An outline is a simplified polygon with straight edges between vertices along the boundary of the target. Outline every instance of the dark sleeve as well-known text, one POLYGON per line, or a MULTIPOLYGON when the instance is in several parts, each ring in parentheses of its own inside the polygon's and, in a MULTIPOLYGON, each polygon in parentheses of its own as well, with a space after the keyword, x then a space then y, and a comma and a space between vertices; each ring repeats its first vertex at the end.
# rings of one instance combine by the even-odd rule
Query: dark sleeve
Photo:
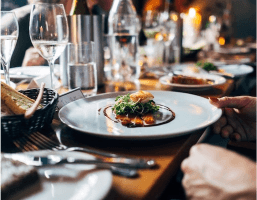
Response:
POLYGON ((15 49, 12 55, 11 62, 10 66, 13 67, 21 66, 25 53, 28 48, 32 46, 32 45, 29 34, 29 25, 30 13, 28 13, 25 17, 18 19, 19 29, 19 34, 15 49))

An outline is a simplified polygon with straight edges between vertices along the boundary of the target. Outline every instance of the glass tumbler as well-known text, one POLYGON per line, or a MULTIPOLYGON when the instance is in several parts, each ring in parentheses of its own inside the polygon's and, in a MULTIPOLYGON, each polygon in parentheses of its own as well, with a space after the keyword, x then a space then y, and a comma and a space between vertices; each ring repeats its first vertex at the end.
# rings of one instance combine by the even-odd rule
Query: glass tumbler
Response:
POLYGON ((70 90, 80 87, 83 93, 88 96, 96 95, 97 91, 97 73, 95 55, 94 42, 83 42, 81 43, 69 43, 68 46, 68 85, 70 90))

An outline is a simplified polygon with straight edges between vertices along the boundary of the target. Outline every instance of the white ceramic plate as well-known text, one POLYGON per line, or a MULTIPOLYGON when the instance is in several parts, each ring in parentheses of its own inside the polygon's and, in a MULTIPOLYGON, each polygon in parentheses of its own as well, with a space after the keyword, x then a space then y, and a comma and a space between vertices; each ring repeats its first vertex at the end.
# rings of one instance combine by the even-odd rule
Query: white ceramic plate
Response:
POLYGON ((200 74, 194 73, 181 73, 179 74, 198 78, 209 79, 215 82, 212 84, 201 84, 197 85, 181 84, 173 83, 171 82, 172 78, 172 75, 170 75, 164 76, 159 79, 160 83, 161 83, 164 85, 172 86, 173 88, 174 89, 184 91, 197 91, 206 90, 212 88, 213 86, 217 86, 225 83, 226 81, 227 80, 223 77, 218 75, 206 74, 198 73, 200 74))
POLYGON ((11 80, 12 79, 20 80, 27 79, 29 81, 34 78, 37 77, 46 75, 50 73, 50 70, 48 66, 32 66, 30 67, 20 67, 10 68, 9 72, 11 80))
MULTIPOLYGON (((132 93, 133 91, 128 92, 108 93, 99 95, 92 97, 77 100, 64 106, 59 112, 59 116, 62 122, 66 124, 73 129, 80 131, 86 134, 91 134, 97 136, 121 139, 154 139, 174 137, 191 133, 193 131, 201 129, 206 127, 218 120, 222 114, 221 110, 211 105, 207 99, 194 95, 184 93, 163 91, 150 91, 154 96, 154 101, 158 104, 166 106, 172 110, 175 114, 175 119, 168 123, 156 126, 129 128, 119 123, 115 123, 104 115, 104 108, 109 105, 113 105, 117 96, 120 95, 124 95, 128 93, 132 93)), ((162 119, 168 119, 171 114, 164 109, 160 109, 159 117, 162 119)), ((111 108, 106 110, 111 117, 111 108)))
MULTIPOLYGON (((10 80, 10 85, 14 90, 16 88, 16 84, 11 81, 10 80)), ((5 80, 1 79, 1 82, 2 80, 5 84, 5 80)))
MULTIPOLYGON (((40 176, 41 187, 34 187, 28 188, 12 199, 40 200, 61 200, 59 199, 67 200, 65 199, 74 200, 100 200, 105 198, 109 191, 111 187, 112 183, 112 173, 108 170, 97 170, 89 171, 95 168, 94 165, 76 164, 67 164, 60 166, 52 166, 37 168, 40 176)), ((25 152, 27 153, 25 154, 42 156, 52 154, 56 154, 66 156, 71 156, 77 158, 94 158, 93 156, 85 153, 75 152, 56 152, 44 150, 44 151, 25 152)))
POLYGON ((227 73, 234 75, 235 77, 239 77, 244 76, 248 74, 253 72, 253 67, 252 67, 248 65, 222 65, 218 67, 220 68, 218 69, 221 69, 225 71, 227 73))

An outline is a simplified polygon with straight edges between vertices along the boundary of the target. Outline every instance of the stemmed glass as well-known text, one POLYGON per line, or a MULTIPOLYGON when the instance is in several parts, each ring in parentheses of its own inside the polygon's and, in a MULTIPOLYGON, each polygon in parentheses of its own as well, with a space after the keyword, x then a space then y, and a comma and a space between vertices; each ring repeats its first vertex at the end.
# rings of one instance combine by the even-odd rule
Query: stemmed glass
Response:
POLYGON ((165 49, 165 64, 169 64, 170 46, 175 37, 176 31, 176 22, 178 18, 178 17, 177 13, 173 12, 167 12, 165 11, 160 14, 159 22, 161 27, 161 31, 163 38, 165 49))
POLYGON ((1 42, 1 61, 4 71, 6 84, 10 85, 10 79, 9 74, 10 62, 13 51, 16 45, 17 40, 18 38, 19 28, 17 19, 15 13, 10 11, 1 11, 1 36, 0 34, 1 42))
POLYGON ((68 42, 68 27, 67 20, 64 7, 62 4, 53 4, 43 3, 41 4, 33 4, 31 9, 30 20, 29 32, 31 40, 33 45, 39 52, 48 62, 50 67, 51 84, 51 88, 54 89, 54 64, 55 60, 59 57, 64 50, 68 42))

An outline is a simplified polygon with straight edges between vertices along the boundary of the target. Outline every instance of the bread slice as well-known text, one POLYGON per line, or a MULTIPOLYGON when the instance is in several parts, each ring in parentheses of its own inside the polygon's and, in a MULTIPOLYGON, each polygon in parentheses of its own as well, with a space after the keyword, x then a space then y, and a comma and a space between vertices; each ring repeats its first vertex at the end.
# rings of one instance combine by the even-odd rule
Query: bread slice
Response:
MULTIPOLYGON (((14 89, 8 85, 1 81, 1 101, 3 101, 6 106, 15 114, 23 114, 25 113, 27 109, 31 107, 35 101, 36 100, 34 100, 19 92, 14 89)), ((41 106, 40 104, 38 108, 42 108, 42 104, 41 106)))

